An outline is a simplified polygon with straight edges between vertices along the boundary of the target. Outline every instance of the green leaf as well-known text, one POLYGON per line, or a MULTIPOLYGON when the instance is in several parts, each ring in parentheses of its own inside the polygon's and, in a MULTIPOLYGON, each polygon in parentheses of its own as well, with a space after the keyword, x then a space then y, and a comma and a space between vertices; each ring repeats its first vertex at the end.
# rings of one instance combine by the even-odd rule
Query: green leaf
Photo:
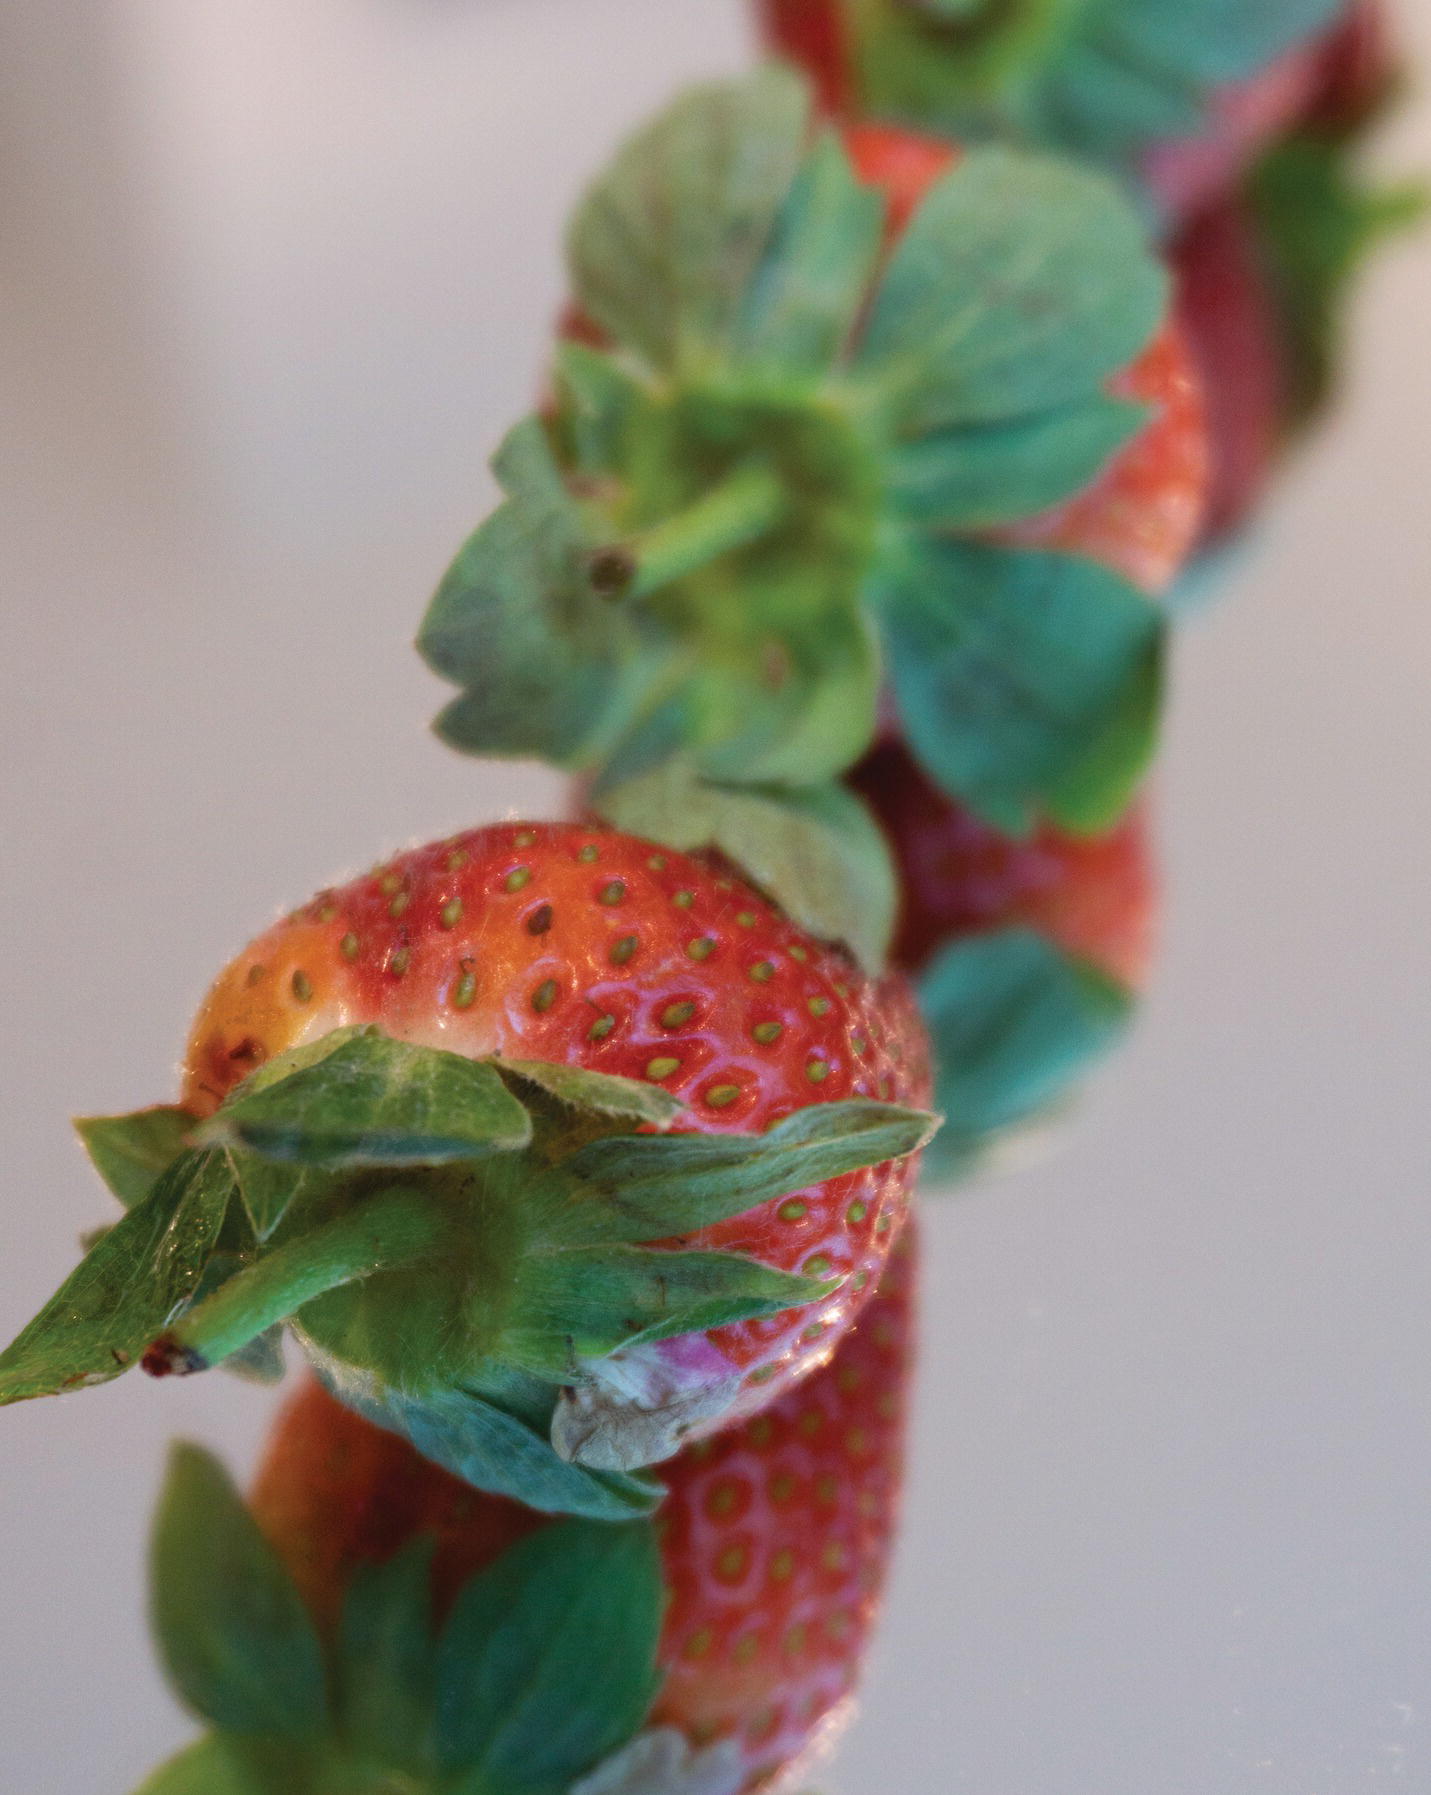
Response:
POLYGON ((810 102, 807 87, 788 71, 768 68, 749 78, 697 88, 686 94, 628 142, 584 199, 568 232, 568 262, 577 303, 601 327, 663 371, 721 354, 737 325, 748 289, 775 232, 785 201, 804 156, 810 102))
POLYGON ((235 1188, 233 1176, 222 1156, 188 1151, 162 1176, 148 1195, 100 1237, 58 1292, 0 1357, 0 1405, 104 1382, 125 1371, 197 1287, 235 1188))
POLYGON ((457 1600, 438 1649, 438 1743, 441 1762, 448 1771, 465 1770, 476 1786, 517 1792, 565 1786, 629 1739, 640 1726, 657 1688, 656 1659, 664 1602, 659 1553, 651 1527, 637 1524, 615 1527, 568 1521, 544 1529, 513 1547, 469 1583, 457 1600))
POLYGON ((282 1346, 284 1330, 281 1325, 275 1325, 257 1336, 245 1346, 228 1355, 222 1362, 222 1369, 246 1381, 262 1385, 273 1385, 281 1382, 285 1374, 285 1365, 282 1346))
POLYGON ((218 1461, 198 1447, 181 1443, 173 1448, 157 1519, 152 1552, 152 1618, 161 1655, 175 1692, 191 1708, 221 1729, 237 1733, 305 1739, 320 1735, 327 1722, 324 1664, 314 1624, 289 1576, 218 1461))
POLYGON ((355 1754, 384 1764, 420 1772, 429 1769, 435 1690, 435 1639, 433 1635, 431 1575, 434 1541, 428 1536, 412 1542, 383 1564, 359 1566, 345 1594, 338 1652, 336 1699, 342 1735, 355 1754))
MULTIPOLYGON (((1116 5, 1090 10, 1085 30, 1147 68, 1173 71, 1209 89, 1255 75, 1283 51, 1332 25, 1345 0, 1276 0, 1275 4, 1248 5, 1245 0, 1117 0, 1116 5)), ((1155 122, 1149 135, 1167 135, 1155 122)))
POLYGON ((929 1140, 939 1120, 925 1112, 869 1099, 805 1105, 760 1134, 635 1136, 611 1138, 586 1145, 562 1168, 585 1187, 585 1196, 552 1222, 550 1239, 585 1245, 674 1238, 829 1179, 909 1155, 929 1140))
POLYGON ((560 1383, 573 1381, 574 1359, 601 1358, 622 1347, 698 1332, 807 1305, 830 1293, 830 1282, 784 1273, 745 1256, 720 1252, 654 1250, 621 1245, 572 1249, 539 1255, 524 1269, 517 1312, 503 1336, 505 1356, 528 1371, 560 1383))
POLYGON ((1284 328, 1286 357, 1292 379, 1291 406, 1294 424, 1306 424, 1329 400, 1340 360, 1344 314, 1356 276, 1369 255, 1385 240, 1421 221, 1428 211, 1428 189, 1419 183, 1374 184, 1358 173, 1353 145, 1308 135, 1286 139, 1257 165, 1247 189, 1261 249, 1284 328))
POLYGON ((897 445, 891 463, 891 499, 905 519, 917 526, 945 530, 983 529, 1028 519, 1090 487, 1111 458, 1134 437, 1151 416, 1149 408, 1100 395, 1067 406, 1006 422, 941 432, 897 445))
POLYGON ((74 1124, 97 1171, 120 1202, 129 1210, 147 1196, 159 1177, 181 1153, 196 1117, 178 1106, 159 1106, 124 1115, 80 1118, 74 1124))
POLYGON ((1121 577, 1089 561, 1031 550, 928 540, 913 551, 888 595, 888 632, 893 676, 904 726, 914 752, 937 782, 997 826, 1014 833, 1029 827, 1040 808, 1069 827, 1092 831, 1116 821, 1147 765, 1156 734, 1163 621, 1149 601, 1121 577))
POLYGON ((751 283, 740 314, 735 350, 742 359, 789 374, 799 371, 817 373, 829 367, 843 351, 863 310, 882 244, 884 209, 880 195, 859 182, 836 135, 825 131, 794 180, 769 249, 751 283))
POLYGON ((149 1777, 134 1795, 307 1795, 307 1786, 293 1763, 279 1764, 277 1752, 258 1754, 246 1750, 243 1742, 216 1735, 197 1741, 149 1777), (282 1770, 282 1780, 276 1780, 275 1772, 282 1770))
POLYGON ((737 864, 754 883, 772 896, 796 924, 822 939, 844 941, 867 968, 878 969, 887 951, 897 902, 895 876, 886 841, 863 803, 843 786, 757 787, 723 786, 697 778, 687 763, 673 761, 658 773, 611 788, 598 788, 594 806, 616 827, 684 851, 716 849, 737 864))
POLYGON ((1165 312, 1169 284, 1134 209, 1103 176, 1046 157, 999 148, 974 150, 931 190, 890 259, 855 365, 902 396, 897 414, 904 434, 921 435, 955 425, 997 422, 1091 398, 1111 374, 1128 364, 1149 340, 1165 312))
POLYGON ((976 936, 947 946, 920 979, 919 995, 934 1047, 937 1099, 946 1113, 945 1127, 926 1159, 926 1173, 936 1179, 967 1168, 1003 1132, 1024 1123, 1056 1103, 1123 1034, 1131 1012, 1131 995, 1087 962, 1071 958, 1032 929, 1010 928, 976 936))
POLYGON ((318 1369, 342 1400, 378 1425, 403 1434, 420 1453, 477 1488, 507 1496, 541 1512, 574 1515, 604 1522, 626 1521, 652 1513, 665 1493, 653 1478, 617 1472, 594 1472, 559 1459, 547 1437, 555 1392, 547 1391, 543 1399, 546 1426, 542 1430, 475 1394, 459 1389, 408 1394, 392 1388, 345 1382, 341 1366, 318 1359, 318 1369))
POLYGON ((331 1170, 370 1166, 436 1165, 518 1150, 531 1140, 531 1118, 490 1065, 455 1053, 410 1045, 373 1031, 346 1042, 317 1063, 256 1091, 242 1091, 195 1131, 196 1141, 238 1149, 280 1162, 331 1170))
POLYGON ((551 1061, 535 1061, 495 1058, 488 1063, 498 1075, 521 1086, 535 1086, 572 1110, 649 1126, 664 1130, 681 1114, 685 1106, 679 1098, 645 1081, 593 1072, 584 1068, 551 1061))
POLYGON ((510 756, 538 756, 568 768, 589 764, 626 722, 646 676, 638 663, 638 645, 620 609, 595 595, 587 561, 593 542, 584 515, 569 494, 541 421, 530 417, 509 433, 493 464, 508 499, 466 542, 431 603, 416 644, 432 669, 465 689, 441 715, 435 727, 446 741, 465 752, 510 756))

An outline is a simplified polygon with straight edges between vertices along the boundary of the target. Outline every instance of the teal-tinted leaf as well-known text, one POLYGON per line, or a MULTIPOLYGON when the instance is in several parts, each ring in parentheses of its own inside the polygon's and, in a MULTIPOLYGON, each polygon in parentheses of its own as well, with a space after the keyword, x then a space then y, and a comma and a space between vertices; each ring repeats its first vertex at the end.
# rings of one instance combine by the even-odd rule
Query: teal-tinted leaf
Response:
POLYGON ((649 402, 641 385, 615 356, 579 343, 563 343, 557 348, 554 381, 560 404, 558 429, 575 465, 586 475, 621 475, 632 432, 649 402))
POLYGON ((174 1448, 156 1522, 152 1554, 152 1617, 159 1648, 171 1685, 189 1707, 221 1729, 238 1733, 307 1739, 321 1734, 327 1719, 324 1666, 317 1633, 297 1590, 217 1459, 197 1447, 181 1443, 174 1448))
POLYGON ((1046 96, 1047 117, 1057 126, 1059 136, 1089 150, 1116 157, 1132 140, 1152 141, 1196 132, 1207 119, 1206 97, 1198 81, 1187 74, 1149 67, 1118 46, 1087 39, 1070 44, 1059 66, 1059 78, 1046 96))
POLYGON ((753 882, 776 899, 793 921, 821 939, 844 941, 867 967, 878 969, 888 947, 897 899, 895 877, 886 842, 863 803, 844 787, 834 784, 775 787, 719 785, 697 778, 687 763, 673 761, 655 775, 597 791, 595 806, 616 827, 686 852, 712 847, 733 861, 753 882))
POLYGON ((466 1586, 455 1605, 438 1648, 438 1744, 444 1767, 475 1774, 477 1787, 519 1792, 566 1786, 628 1740, 638 1730, 657 1688, 655 1659, 664 1603, 659 1554, 651 1527, 635 1523, 616 1527, 569 1521, 542 1530, 514 1547, 466 1586))
POLYGON ((1033 930, 1010 927, 949 945, 920 980, 919 995, 934 1047, 937 1099, 946 1114, 945 1126, 926 1159, 926 1170, 936 1178, 968 1167, 1006 1130, 1026 1122, 1057 1102, 1124 1031, 1132 1005, 1128 992, 1087 963, 1073 959, 1033 930))
POLYGON ((198 1285, 236 1186, 223 1156, 189 1151, 159 1178, 151 1192, 100 1238, 50 1301, 0 1357, 0 1405, 104 1382, 127 1369, 198 1285))
POLYGON ((593 1072, 580 1067, 549 1061, 494 1059, 488 1064, 505 1080, 515 1083, 520 1096, 523 1087, 534 1085, 574 1111, 666 1129, 685 1108, 681 1100, 663 1089, 644 1081, 593 1072))
POLYGON ((905 519, 919 526, 949 530, 981 529, 1027 519, 1090 487, 1108 462, 1149 419, 1148 408, 1098 394, 1080 402, 1005 423, 950 430, 898 444, 891 460, 891 499, 905 519))
POLYGON ((606 1522, 630 1520, 653 1512, 664 1494, 662 1486, 649 1477, 615 1472, 593 1472, 559 1459, 547 1437, 555 1394, 547 1390, 543 1399, 545 1426, 538 1428, 533 1417, 518 1417, 472 1393, 456 1389, 408 1395, 388 1387, 375 1389, 365 1384, 345 1386, 340 1366, 318 1359, 319 1370, 344 1401, 378 1425, 403 1434, 421 1454, 478 1488, 510 1497, 542 1512, 575 1515, 606 1522))
POLYGON ((953 425, 1004 421, 1089 398, 1146 344, 1166 309, 1167 277, 1146 243, 1144 228, 1131 204, 1101 175, 1050 158, 997 148, 974 150, 929 193, 891 259, 858 354, 857 366, 899 396, 898 415, 904 434, 921 435, 953 425))
MULTIPOLYGON (((1149 70, 1164 70, 1209 88, 1255 75, 1284 50, 1328 27, 1342 9, 1345 0, 1265 0, 1249 5, 1246 0, 1114 0, 1113 4, 1089 9, 1083 35, 1149 70)), ((1162 136, 1168 132, 1144 124, 1142 134, 1162 136)))
POLYGON ((620 1347, 702 1331, 808 1304, 829 1293, 829 1283, 785 1273, 740 1255, 718 1252, 678 1252, 619 1245, 574 1249, 539 1255, 523 1271, 518 1309, 503 1337, 504 1356, 529 1371, 558 1383, 571 1382, 574 1358, 601 1358, 620 1347))
POLYGON ((280 1324, 264 1331, 243 1347, 228 1355, 222 1362, 222 1369, 246 1381, 264 1385, 272 1385, 281 1382, 286 1372, 282 1346, 284 1330, 280 1324))
POLYGON ((568 493, 541 423, 533 417, 516 426, 493 463, 508 498, 465 544, 430 605, 417 644, 432 669, 465 689, 438 719, 438 731, 451 745, 472 753, 542 757, 564 767, 587 764, 626 720, 641 675, 621 612, 593 592, 586 559, 592 546, 582 514, 568 493))
POLYGON ((124 1115, 80 1118, 74 1124, 98 1173, 125 1208, 131 1208, 147 1196, 158 1178, 183 1151, 185 1140, 196 1119, 190 1112, 175 1106, 159 1106, 124 1115))
POLYGON ((423 1538, 411 1543, 384 1564, 359 1567, 344 1598, 338 1657, 336 1702, 343 1736, 357 1756, 418 1773, 430 1768, 435 1696, 435 1640, 432 1629, 432 1538, 423 1538))
POLYGON ((660 1239, 686 1234, 776 1198, 916 1151, 932 1136, 938 1118, 921 1111, 871 1100, 858 1099, 804 1106, 761 1134, 636 1136, 611 1138, 586 1145, 563 1167, 586 1193, 552 1224, 551 1238, 586 1245, 660 1239))
POLYGON ((628 142, 581 203, 568 234, 568 260, 577 303, 604 329, 661 369, 719 353, 726 346, 803 157, 810 100, 804 84, 787 71, 770 68, 744 80, 700 87, 686 94, 628 142))
POLYGON ((1069 827, 1094 830, 1116 820, 1148 762, 1156 733, 1163 624, 1154 607, 1125 580, 1092 562, 1031 550, 929 541, 913 552, 889 595, 888 631, 892 669, 903 722, 912 747, 936 781, 997 826, 1019 833, 1042 808, 1069 827))
POLYGON ((257 1091, 242 1091, 195 1131, 195 1139, 286 1163, 328 1169, 446 1163, 516 1150, 531 1141, 531 1118, 491 1066, 455 1053, 413 1046, 374 1032, 346 1042, 316 1064, 257 1091))
POLYGON ((880 195, 858 181, 836 135, 825 132, 795 179, 771 243, 745 299, 738 325, 736 348, 743 361, 768 365, 787 375, 798 371, 819 372, 832 364, 843 349, 864 306, 883 237, 884 208, 880 195))
POLYGON ((308 1795, 309 1785, 303 1773, 302 1761, 274 1748, 260 1754, 247 1749, 243 1742, 217 1735, 197 1741, 149 1777, 134 1795, 308 1795))

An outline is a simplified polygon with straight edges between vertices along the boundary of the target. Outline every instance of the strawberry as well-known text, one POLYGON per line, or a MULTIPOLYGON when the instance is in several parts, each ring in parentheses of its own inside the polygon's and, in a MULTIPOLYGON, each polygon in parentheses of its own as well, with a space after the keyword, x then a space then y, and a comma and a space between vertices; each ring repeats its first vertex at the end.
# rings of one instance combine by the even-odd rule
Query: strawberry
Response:
POLYGON ((1143 807, 1135 805, 1113 830, 1091 837, 1077 837, 1046 823, 1025 840, 1004 836, 937 791, 897 740, 885 740, 850 775, 851 783, 865 796, 890 840, 901 877, 901 911, 894 951, 896 962, 910 971, 922 971, 944 945, 1013 924, 1034 928, 1066 953, 1087 962, 1132 991, 1145 982, 1152 951, 1157 892, 1143 807))
POLYGON ((1121 1035, 1148 970, 1156 915, 1157 885, 1143 807, 1135 804, 1110 831, 1077 836, 1046 822, 1024 838, 994 829, 935 787, 896 736, 888 735, 848 776, 881 825, 900 873, 901 905, 894 949, 894 962, 919 977, 919 996, 933 1042, 936 1099, 950 1118, 925 1160, 932 1177, 963 1176, 1056 1106, 1121 1035))
MULTIPOLYGON (((1082 492, 1003 531, 1004 540, 1057 549, 1110 566, 1148 594, 1161 594, 1174 582, 1199 534, 1208 482, 1208 429, 1200 376, 1186 332, 1177 318, 1170 318, 1137 358, 1109 379, 1109 396, 1146 408, 1149 420, 1110 460, 1082 492)), ((933 184, 957 161, 959 151, 942 140, 883 125, 860 124, 846 127, 843 135, 858 175, 881 192, 886 204, 888 234, 896 240, 933 184)))
MULTIPOLYGON (((822 125, 806 84, 772 67, 749 80, 696 89, 638 134, 591 189, 568 234, 571 299, 544 409, 514 430, 494 464, 506 500, 462 548, 429 608, 418 642, 431 667, 462 689, 436 725, 446 741, 470 753, 535 754, 596 780, 592 802, 618 825, 684 847, 699 844, 689 813, 735 791, 858 835, 837 779, 874 740, 882 693, 891 690, 912 744, 938 783, 993 822, 1019 829, 1043 811, 1076 828, 1116 818, 1151 751, 1162 622, 1140 588, 1162 584, 1195 527, 1200 419, 1184 356, 1166 334, 1168 282, 1135 211, 1105 178, 1037 154, 979 145, 959 153, 926 133, 822 125)), ((747 866, 751 857, 737 830, 722 844, 747 866)))
MULTIPOLYGON (((868 979, 846 955, 806 935, 727 868, 598 828, 559 824, 484 827, 403 854, 349 885, 328 890, 256 939, 218 978, 192 1030, 179 1109, 188 1143, 149 1201, 186 1203, 216 1180, 225 1230, 248 1224, 218 1276, 194 1247, 193 1305, 144 1355, 155 1374, 204 1368, 288 1320, 338 1392, 465 1475, 544 1506, 602 1513, 648 1500, 627 1473, 669 1456, 681 1443, 760 1409, 824 1361, 865 1303, 905 1218, 917 1146, 928 1132, 926 1074, 922 1031, 902 983, 868 979), (537 1441, 548 1426, 561 1459, 537 1441)), ((92 1372, 98 1349, 60 1379, 48 1359, 37 1375, 35 1323, 0 1362, 0 1395, 28 1395, 92 1372)), ((116 1228, 94 1251, 115 1254, 116 1228)))
POLYGON ((960 140, 994 135, 1046 144, 1135 178, 1174 222, 1228 192, 1259 153, 1327 93, 1327 63, 1367 66, 1375 36, 1364 0, 1339 8, 1336 0, 1272 0, 1231 13, 1207 0, 1113 0, 1107 5, 1054 9, 1018 4, 983 10, 978 16, 942 0, 756 0, 770 49, 808 71, 827 110, 915 126, 960 140))
MULTIPOLYGON (((911 1230, 894 1249, 879 1291, 828 1365, 758 1417, 685 1449, 659 1473, 666 1494, 656 1523, 667 1598, 657 1658, 664 1680, 646 1724, 673 1730, 697 1750, 723 1740, 729 1790, 763 1787, 796 1765, 817 1736, 823 1744, 846 1711, 877 1611, 896 1522, 911 1337, 914 1259, 911 1230)), ((509 1500, 478 1493, 333 1400, 312 1381, 289 1402, 272 1437, 251 1498, 253 1512, 327 1639, 337 1635, 345 1597, 364 1567, 385 1564, 415 1538, 431 1540, 431 1589, 440 1625, 470 1580, 545 1521, 509 1500)))

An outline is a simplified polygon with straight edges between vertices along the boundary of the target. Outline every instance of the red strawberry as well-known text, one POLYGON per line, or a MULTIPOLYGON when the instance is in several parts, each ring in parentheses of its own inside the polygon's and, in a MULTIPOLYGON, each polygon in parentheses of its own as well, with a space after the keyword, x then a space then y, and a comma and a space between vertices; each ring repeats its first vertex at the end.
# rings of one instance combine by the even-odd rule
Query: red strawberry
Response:
POLYGON ((1204 212, 1185 228, 1172 250, 1178 281, 1178 314, 1200 372, 1208 417, 1211 477, 1202 541, 1212 543, 1234 534, 1249 517, 1261 498, 1279 453, 1290 395, 1281 321, 1260 254, 1255 226, 1245 206, 1234 198, 1204 212))
MULTIPOLYGON (((1200 381, 1186 336, 1177 322, 1170 320, 1138 358, 1109 383, 1114 396, 1142 403, 1153 413, 1144 428, 1112 458, 1092 486, 1053 510, 1007 531, 1007 539, 1084 556, 1116 570, 1152 595, 1166 591, 1186 560, 1200 529, 1208 478, 1207 424, 1200 381)), ((858 124, 845 129, 845 142, 858 175, 886 195, 890 235, 897 236, 931 186, 958 160, 959 150, 940 139, 882 125, 858 124)))
MULTIPOLYGON (((829 1365, 755 1419, 687 1449, 661 1471, 667 1494, 658 1519, 669 1599, 659 1656, 665 1680, 649 1722, 675 1729, 696 1747, 733 1740, 737 1767, 728 1789, 758 1787, 794 1767, 814 1740, 824 1742, 846 1709, 879 1605, 897 1518, 912 1321, 914 1256, 908 1232, 893 1252, 882 1286, 829 1365)), ((254 1512, 325 1631, 334 1629, 345 1589, 360 1566, 385 1562, 407 1541, 423 1533, 434 1537, 433 1588, 439 1620, 467 1580, 544 1520, 510 1501, 478 1493, 428 1462, 397 1437, 377 1430, 310 1383, 289 1403, 272 1438, 251 1500, 254 1512)))
POLYGON ((990 827, 936 788, 901 744, 888 738, 866 756, 849 779, 875 812, 894 852, 901 879, 901 913, 893 958, 901 966, 918 972, 948 943, 1016 923, 1033 927, 1068 954, 1094 965, 1125 988, 1136 989, 1144 982, 1151 957, 1157 902, 1157 885, 1143 807, 1135 807, 1111 832, 1079 838, 1045 823, 1030 839, 1014 839, 990 827))
MULTIPOLYGON (((352 884, 326 891, 252 943, 219 978, 197 1018, 187 1057, 183 1104, 209 1116, 237 1083, 276 1055, 355 1024, 374 1024, 395 1040, 464 1054, 553 1063, 655 1084, 686 1103, 670 1132, 752 1135, 806 1107, 852 1098, 922 1102, 929 1088, 922 1032, 907 989, 897 980, 872 983, 843 954, 807 937, 725 867, 596 827, 549 824, 489 826, 405 853, 352 884)), ((623 1350, 591 1367, 597 1394, 575 1398, 565 1450, 591 1464, 616 1465, 581 1429, 616 1410, 659 1417, 661 1439, 627 1463, 653 1462, 692 1437, 757 1410, 828 1357, 865 1302, 905 1218, 914 1166, 904 1159, 797 1189, 680 1237, 680 1248, 748 1255, 775 1269, 839 1283, 821 1302, 623 1350)))

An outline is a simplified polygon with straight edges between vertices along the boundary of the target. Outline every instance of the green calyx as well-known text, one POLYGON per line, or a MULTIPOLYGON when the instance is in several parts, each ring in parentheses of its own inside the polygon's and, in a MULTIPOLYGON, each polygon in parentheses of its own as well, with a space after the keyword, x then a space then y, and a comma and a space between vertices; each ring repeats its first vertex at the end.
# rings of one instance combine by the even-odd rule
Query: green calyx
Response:
POLYGON ((1089 962, 1072 957, 1031 928, 1009 927, 976 935, 945 947, 921 977, 918 997, 932 1037, 936 1098, 947 1119, 925 1158, 925 1173, 935 1182, 966 1176, 1059 1110, 1079 1080, 1121 1040, 1132 1015, 1133 994, 1089 962))
POLYGON ((656 1662, 664 1600, 660 1561, 652 1528, 641 1521, 615 1526, 577 1520, 552 1523, 509 1550, 465 1584, 439 1628, 432 1623, 431 1541, 416 1539, 386 1562, 359 1568, 346 1589, 339 1624, 330 1638, 320 1635, 286 1569, 218 1463, 197 1447, 180 1445, 173 1454, 156 1525, 151 1561, 151 1609, 156 1639, 170 1682, 185 1705, 215 1730, 151 1777, 139 1795, 578 1795, 606 1766, 656 1736, 640 1730, 660 1682, 656 1662))
POLYGON ((337 1393, 470 1481, 545 1509, 614 1519, 650 1508, 659 1492, 636 1473, 649 1459, 622 1455, 633 1439, 662 1439, 660 1402, 633 1433, 617 1402, 600 1408, 609 1425, 590 1453, 599 1470, 559 1457, 551 1441, 563 1394, 600 1382, 602 1362, 619 1350, 626 1365, 668 1339, 804 1305, 832 1287, 731 1253, 655 1247, 793 1190, 916 1150, 933 1119, 891 1104, 856 1102, 811 1106, 757 1136, 664 1135, 680 1105, 657 1087, 559 1065, 466 1058, 350 1028, 268 1063, 201 1124, 152 1111, 85 1126, 99 1164, 134 1203, 0 1359, 0 1404, 108 1380, 141 1359, 154 1375, 196 1371, 243 1354, 252 1373, 272 1367, 276 1330, 289 1325, 337 1393), (157 1173, 158 1142, 177 1152, 157 1173))
POLYGON ((1228 4, 1228 0, 857 0, 832 0, 845 34, 850 80, 864 112, 966 141, 987 137, 1045 145, 1135 176, 1140 155, 1161 141, 1196 134, 1213 126, 1212 102, 1220 88, 1252 78, 1285 51, 1332 26, 1342 0, 1256 0, 1256 4, 1228 4))
MULTIPOLYGON (((1102 177, 1031 153, 975 150, 933 187, 892 251, 883 244, 883 200, 856 178, 836 133, 815 123, 808 89, 789 72, 769 69, 749 80, 694 90, 636 137, 587 196, 569 232, 574 298, 598 340, 560 350, 551 415, 517 425, 494 464, 507 500, 464 546, 431 605, 418 642, 431 667, 463 689, 437 723, 446 740, 471 753, 538 756, 570 768, 599 770, 603 796, 672 767, 713 789, 759 788, 766 814, 782 793, 823 790, 870 745, 882 683, 891 677, 899 706, 928 702, 905 684, 906 592, 919 587, 944 659, 986 642, 987 566, 970 576, 944 550, 978 545, 1085 488, 1145 419, 1142 409, 1107 398, 1106 381, 1145 345, 1164 314, 1167 285, 1134 211, 1102 177)), ((992 766, 965 788, 953 759, 931 760, 934 775, 999 822, 1053 809, 1071 778, 1098 787, 1080 808, 1108 811, 1140 771, 1148 742, 1120 727, 1158 637, 1157 615, 1122 582, 1068 556, 1041 555, 1040 579, 1067 585, 1112 653, 1106 678, 1060 686, 1051 661, 1026 674, 1019 630, 1003 629, 976 718, 944 713, 918 735, 983 733, 992 766), (1000 771, 1001 721, 1019 734, 1029 706, 1058 712, 1063 740, 1038 756, 1021 751, 1000 771)), ((1026 551, 1007 546, 995 564, 1010 580, 1005 610, 1024 599, 1026 551)), ((861 880, 888 883, 878 841, 860 850, 861 880)), ((722 846, 744 864, 746 841, 727 821, 722 846)), ((770 888, 788 906, 798 893, 789 879, 770 888)))

